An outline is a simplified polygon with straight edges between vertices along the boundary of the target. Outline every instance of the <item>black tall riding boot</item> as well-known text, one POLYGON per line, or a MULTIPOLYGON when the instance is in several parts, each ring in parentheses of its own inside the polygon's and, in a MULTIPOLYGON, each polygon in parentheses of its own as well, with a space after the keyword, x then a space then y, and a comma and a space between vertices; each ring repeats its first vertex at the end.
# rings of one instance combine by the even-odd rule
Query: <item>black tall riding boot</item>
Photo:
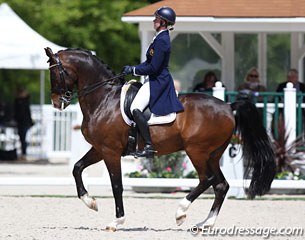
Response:
POLYGON ((153 158, 155 152, 153 148, 148 124, 142 112, 138 109, 134 109, 132 113, 134 120, 135 121, 140 133, 142 136, 144 140, 145 145, 143 150, 139 150, 134 153, 135 158, 136 157, 140 157, 153 158))

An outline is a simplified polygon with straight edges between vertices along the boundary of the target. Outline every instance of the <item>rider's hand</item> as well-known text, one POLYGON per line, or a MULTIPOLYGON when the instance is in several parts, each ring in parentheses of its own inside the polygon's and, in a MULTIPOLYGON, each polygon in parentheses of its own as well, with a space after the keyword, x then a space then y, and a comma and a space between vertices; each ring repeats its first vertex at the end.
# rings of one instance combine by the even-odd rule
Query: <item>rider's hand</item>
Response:
POLYGON ((125 66, 124 66, 122 70, 122 74, 127 75, 134 73, 133 72, 133 66, 129 66, 127 65, 125 66))

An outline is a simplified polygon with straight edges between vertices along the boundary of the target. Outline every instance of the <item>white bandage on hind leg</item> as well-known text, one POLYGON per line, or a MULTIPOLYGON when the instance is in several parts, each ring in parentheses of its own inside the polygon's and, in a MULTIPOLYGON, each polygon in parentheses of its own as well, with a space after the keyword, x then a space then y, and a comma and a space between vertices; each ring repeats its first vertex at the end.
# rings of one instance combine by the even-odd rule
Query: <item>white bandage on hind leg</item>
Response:
POLYGON ((106 230, 115 231, 117 230, 118 225, 123 224, 125 222, 125 218, 124 216, 119 218, 114 219, 111 223, 107 225, 106 230))
POLYGON ((185 198, 183 198, 180 202, 178 208, 176 212, 176 218, 178 218, 184 215, 186 215, 186 212, 191 204, 191 201, 190 201, 185 198))

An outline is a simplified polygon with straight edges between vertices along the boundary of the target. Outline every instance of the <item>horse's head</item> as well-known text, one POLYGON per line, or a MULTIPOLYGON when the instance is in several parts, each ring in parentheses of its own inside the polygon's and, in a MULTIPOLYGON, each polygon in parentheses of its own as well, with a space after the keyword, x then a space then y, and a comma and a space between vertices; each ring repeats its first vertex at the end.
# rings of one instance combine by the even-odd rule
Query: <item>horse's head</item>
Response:
POLYGON ((64 63, 64 55, 63 57, 65 51, 60 51, 54 55, 51 49, 47 47, 45 50, 46 54, 49 58, 48 62, 49 62, 50 77, 51 85, 51 98, 53 106, 58 109, 62 110, 66 108, 70 103, 72 95, 73 88, 77 78, 74 72, 72 67, 70 66, 68 61, 64 63))

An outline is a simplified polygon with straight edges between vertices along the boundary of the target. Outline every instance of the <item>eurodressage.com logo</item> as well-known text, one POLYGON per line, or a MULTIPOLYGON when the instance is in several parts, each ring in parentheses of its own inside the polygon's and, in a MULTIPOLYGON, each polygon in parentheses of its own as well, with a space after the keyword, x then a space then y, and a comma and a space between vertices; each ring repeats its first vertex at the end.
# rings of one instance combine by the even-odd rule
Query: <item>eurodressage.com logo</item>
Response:
POLYGON ((203 236, 256 236, 260 236, 264 239, 267 239, 271 237, 278 236, 304 236, 304 229, 301 227, 287 227, 283 228, 269 227, 238 227, 234 225, 231 227, 227 228, 223 227, 203 228, 199 228, 196 226, 191 227, 189 230, 192 235, 197 235, 199 234, 203 236))

